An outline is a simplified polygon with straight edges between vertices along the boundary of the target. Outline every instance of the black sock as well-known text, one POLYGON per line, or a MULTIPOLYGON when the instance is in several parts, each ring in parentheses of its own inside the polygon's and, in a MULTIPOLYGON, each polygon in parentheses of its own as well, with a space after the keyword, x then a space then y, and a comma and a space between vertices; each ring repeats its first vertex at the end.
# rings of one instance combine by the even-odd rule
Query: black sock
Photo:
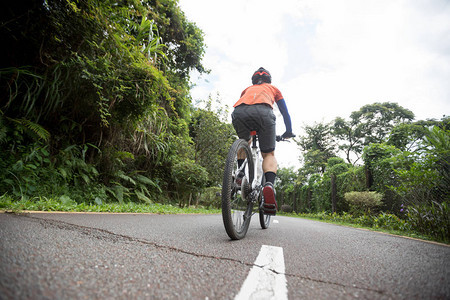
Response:
POLYGON ((266 182, 271 182, 273 185, 276 177, 276 173, 272 172, 267 172, 263 175, 265 175, 266 182))

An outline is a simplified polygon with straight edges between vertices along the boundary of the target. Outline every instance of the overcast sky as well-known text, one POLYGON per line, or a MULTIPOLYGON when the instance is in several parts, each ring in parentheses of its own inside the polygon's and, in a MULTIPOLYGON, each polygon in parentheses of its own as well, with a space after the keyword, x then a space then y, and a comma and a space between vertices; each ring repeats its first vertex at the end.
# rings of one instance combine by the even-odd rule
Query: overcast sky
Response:
MULTIPOLYGON (((329 122, 338 116, 348 118, 351 112, 374 102, 396 102, 414 112, 417 119, 437 118, 450 114, 450 1, 444 0, 272 0, 180 0, 179 5, 189 19, 205 32, 206 52, 202 64, 212 72, 208 75, 192 74, 192 82, 197 85, 192 91, 193 100, 206 99, 219 93, 223 103, 232 106, 238 99, 242 90, 251 84, 251 76, 256 69, 262 66, 271 72, 273 84, 279 88, 285 98, 292 120, 294 133, 302 134, 301 127, 305 124, 311 125, 315 122, 329 122)), ((294 143, 277 147, 277 157, 281 166, 298 165, 298 152, 294 143)), ((278 134, 284 133, 284 125, 278 112, 278 134)))

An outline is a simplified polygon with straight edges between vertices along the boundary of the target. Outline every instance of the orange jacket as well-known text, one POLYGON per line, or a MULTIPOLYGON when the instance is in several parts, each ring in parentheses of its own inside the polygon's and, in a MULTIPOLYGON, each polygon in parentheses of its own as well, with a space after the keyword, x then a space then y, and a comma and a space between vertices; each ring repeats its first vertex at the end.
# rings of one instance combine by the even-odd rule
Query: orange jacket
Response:
POLYGON ((273 109, 273 104, 284 98, 276 86, 266 83, 261 84, 256 84, 249 87, 244 90, 241 94, 241 98, 235 103, 233 107, 236 107, 242 104, 252 105, 255 104, 269 104, 273 109))

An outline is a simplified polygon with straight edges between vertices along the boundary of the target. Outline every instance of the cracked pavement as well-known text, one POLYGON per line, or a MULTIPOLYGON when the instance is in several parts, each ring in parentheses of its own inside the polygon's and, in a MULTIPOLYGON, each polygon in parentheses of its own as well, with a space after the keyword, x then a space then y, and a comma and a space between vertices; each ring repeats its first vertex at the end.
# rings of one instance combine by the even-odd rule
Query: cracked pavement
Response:
POLYGON ((253 266, 262 244, 283 247, 289 299, 357 298, 373 299, 450 298, 450 247, 383 234, 306 220, 282 217, 275 217, 280 223, 272 224, 268 230, 260 230, 257 218, 253 218, 247 237, 239 241, 230 241, 226 235, 220 215, 167 215, 133 214, 28 213, 20 215, 0 214, 0 299, 79 299, 83 298, 172 299, 233 299, 253 266))

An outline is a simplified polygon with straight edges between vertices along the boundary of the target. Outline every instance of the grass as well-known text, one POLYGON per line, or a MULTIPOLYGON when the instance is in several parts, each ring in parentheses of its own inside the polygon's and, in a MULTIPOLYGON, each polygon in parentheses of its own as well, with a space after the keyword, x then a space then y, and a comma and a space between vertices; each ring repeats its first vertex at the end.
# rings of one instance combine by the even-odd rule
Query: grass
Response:
POLYGON ((378 216, 374 216, 370 217, 366 216, 356 218, 349 214, 335 214, 322 212, 320 213, 278 213, 281 215, 291 217, 301 218, 335 224, 350 227, 364 229, 401 236, 424 240, 437 242, 441 243, 450 244, 449 240, 444 240, 431 235, 427 235, 410 229, 409 224, 404 220, 400 219, 394 215, 385 214, 381 214, 378 216))
POLYGON ((58 199, 43 197, 39 197, 17 201, 7 196, 0 196, 0 210, 9 210, 14 212, 27 211, 53 211, 76 212, 99 212, 122 213, 144 213, 167 214, 209 214, 220 213, 220 210, 214 209, 207 209, 200 207, 188 207, 182 208, 168 204, 151 203, 153 204, 127 202, 129 203, 76 203, 75 201, 64 199, 58 199))

